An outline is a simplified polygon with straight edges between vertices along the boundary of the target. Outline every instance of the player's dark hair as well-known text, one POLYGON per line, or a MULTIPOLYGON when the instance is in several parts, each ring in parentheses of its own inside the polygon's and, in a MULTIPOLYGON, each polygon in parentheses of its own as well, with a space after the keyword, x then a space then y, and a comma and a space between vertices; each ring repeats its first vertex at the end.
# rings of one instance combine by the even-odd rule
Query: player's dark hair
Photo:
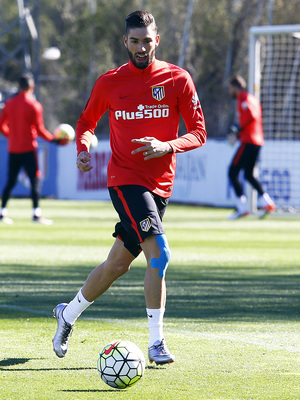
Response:
POLYGON ((34 80, 33 76, 29 73, 25 73, 19 78, 18 82, 20 89, 20 90, 24 91, 28 91, 30 87, 33 87, 34 85, 34 80))
POLYGON ((154 18, 153 15, 146 11, 139 10, 133 12, 126 17, 125 22, 125 32, 126 36, 127 36, 130 29, 137 28, 144 28, 150 26, 151 26, 154 31, 157 32, 157 26, 154 18))
POLYGON ((242 90, 245 90, 247 86, 246 82, 242 76, 240 76, 238 75, 231 79, 230 84, 231 85, 236 87, 242 90))

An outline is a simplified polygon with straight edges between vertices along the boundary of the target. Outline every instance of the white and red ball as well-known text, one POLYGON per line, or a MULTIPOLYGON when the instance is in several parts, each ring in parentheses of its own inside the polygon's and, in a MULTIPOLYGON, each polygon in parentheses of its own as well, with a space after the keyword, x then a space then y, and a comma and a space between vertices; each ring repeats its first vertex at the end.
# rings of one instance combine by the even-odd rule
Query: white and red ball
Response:
POLYGON ((75 138, 75 131, 71 125, 67 124, 60 124, 55 128, 54 133, 54 138, 57 140, 63 140, 67 142, 65 144, 72 142, 75 138))

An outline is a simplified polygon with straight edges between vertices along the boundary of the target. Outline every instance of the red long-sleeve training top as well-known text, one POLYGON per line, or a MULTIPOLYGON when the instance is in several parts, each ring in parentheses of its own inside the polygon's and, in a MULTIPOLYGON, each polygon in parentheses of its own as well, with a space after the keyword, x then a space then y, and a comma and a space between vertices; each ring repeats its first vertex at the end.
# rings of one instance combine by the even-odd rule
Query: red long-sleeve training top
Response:
POLYGON ((259 100, 255 96, 250 94, 246 91, 241 91, 237 98, 237 111, 239 115, 239 122, 241 130, 240 129, 239 136, 241 143, 248 143, 262 146, 264 143, 263 129, 262 118, 262 113, 261 106, 259 100))
POLYGON ((38 146, 36 138, 39 136, 48 141, 52 141, 54 137, 44 126, 43 117, 43 109, 41 104, 35 99, 30 91, 22 91, 13 97, 7 100, 0 116, 0 130, 4 135, 8 137, 8 151, 11 153, 23 153, 32 151, 38 146))
POLYGON ((89 151, 91 138, 97 123, 106 110, 109 110, 110 130, 110 142, 112 154, 108 167, 108 186, 133 184, 146 186, 151 191, 163 197, 170 197, 172 192, 176 165, 176 153, 191 150, 201 146, 206 142, 206 134, 204 118, 194 84, 188 72, 176 66, 163 61, 156 60, 145 69, 138 69, 130 62, 99 77, 93 89, 90 97, 77 123, 76 138, 78 154, 83 150, 89 151), (139 139, 147 136, 156 138, 161 141, 166 141, 171 145, 173 152, 161 157, 145 161, 141 152, 132 156, 131 151, 142 145, 132 143, 131 139, 139 139), (187 128, 187 133, 178 138, 178 128, 181 113, 187 128))

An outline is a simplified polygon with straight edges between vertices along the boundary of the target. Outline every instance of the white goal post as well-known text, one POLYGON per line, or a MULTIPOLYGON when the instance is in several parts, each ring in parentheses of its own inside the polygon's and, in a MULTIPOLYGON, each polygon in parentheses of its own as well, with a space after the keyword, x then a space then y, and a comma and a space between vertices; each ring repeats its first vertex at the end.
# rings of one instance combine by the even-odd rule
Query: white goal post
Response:
MULTIPOLYGON (((254 26, 249 29, 249 64, 248 91, 260 99, 262 107, 265 144, 262 149, 258 166, 259 178, 264 188, 275 201, 278 211, 300 212, 300 206, 300 25, 277 25, 273 26, 254 26)), ((255 210, 256 205, 254 200, 253 205, 255 210)))

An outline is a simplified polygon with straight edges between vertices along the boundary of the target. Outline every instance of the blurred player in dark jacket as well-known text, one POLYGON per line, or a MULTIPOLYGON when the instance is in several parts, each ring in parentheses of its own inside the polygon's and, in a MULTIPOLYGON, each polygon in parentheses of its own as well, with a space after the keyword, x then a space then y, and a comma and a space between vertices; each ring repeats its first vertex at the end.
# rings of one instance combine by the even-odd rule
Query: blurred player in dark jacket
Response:
POLYGON ((229 179, 232 184, 238 200, 236 208, 236 212, 229 216, 229 219, 236 219, 248 215, 247 200, 241 183, 239 179, 239 172, 244 169, 244 177, 258 193, 261 197, 262 209, 261 217, 275 210, 275 205, 269 194, 264 191, 260 183, 254 175, 254 168, 256 164, 260 150, 264 143, 261 105, 256 97, 250 94, 246 90, 246 81, 240 76, 236 76, 230 81, 229 90, 230 95, 237 100, 237 111, 239 119, 239 123, 231 127, 231 132, 229 136, 229 141, 233 143, 236 139, 240 141, 240 145, 234 156, 229 168, 229 179))
POLYGON ((6 206, 13 188, 17 182, 18 175, 21 169, 24 168, 30 181, 31 187, 31 196, 33 204, 33 221, 48 225, 52 224, 51 220, 46 219, 41 217, 41 210, 39 206, 39 186, 40 171, 38 167, 37 149, 38 145, 37 140, 38 136, 49 142, 54 142, 58 143, 50 132, 45 128, 43 118, 43 106, 33 97, 34 85, 34 81, 31 74, 23 74, 19 80, 19 92, 14 96, 7 100, 0 116, 0 130, 8 139, 9 164, 8 169, 8 177, 6 185, 2 194, 2 200, 0 217, 0 221, 10 224, 13 222, 7 215, 7 211, 6 206))

